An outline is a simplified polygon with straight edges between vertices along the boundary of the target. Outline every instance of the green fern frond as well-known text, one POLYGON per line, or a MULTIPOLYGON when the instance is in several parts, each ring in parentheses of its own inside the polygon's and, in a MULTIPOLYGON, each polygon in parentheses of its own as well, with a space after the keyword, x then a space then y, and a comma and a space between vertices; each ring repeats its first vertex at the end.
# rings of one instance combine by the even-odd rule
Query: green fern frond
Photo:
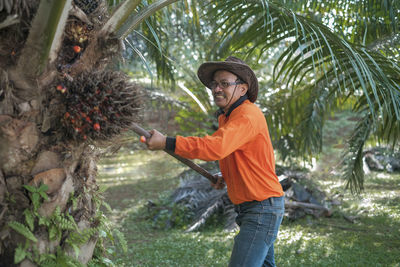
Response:
POLYGON ((51 224, 51 220, 47 217, 44 217, 40 216, 38 222, 39 225, 48 226, 51 224))
POLYGON ((86 242, 92 237, 98 234, 99 230, 99 228, 97 227, 93 227, 95 228, 90 228, 84 229, 83 233, 82 231, 83 236, 85 236, 86 242))
POLYGON ((122 249, 123 249, 124 253, 127 253, 128 247, 127 241, 126 240, 124 234, 117 229, 114 229, 114 235, 117 236, 119 243, 120 244, 122 249))
POLYGON ((102 206, 104 206, 107 210, 107 211, 111 213, 112 212, 112 208, 111 207, 107 202, 103 201, 102 200, 102 204, 101 202, 102 206))
MULTIPOLYGON (((80 243, 83 244, 87 243, 92 235, 91 236, 91 231, 82 231, 81 234, 81 239, 80 243)), ((87 230, 86 228, 85 230, 87 230)))
POLYGON ((73 230, 77 229, 77 226, 75 222, 63 217, 55 217, 54 220, 56 224, 57 224, 60 229, 65 230, 73 230))
POLYGON ((70 244, 73 249, 74 249, 75 255, 77 257, 78 257, 80 252, 80 248, 77 244, 73 243, 71 244, 70 244))
POLYGON ((17 264, 19 263, 26 258, 26 250, 24 248, 23 249, 21 244, 19 244, 17 248, 15 250, 14 259, 14 263, 17 264))
POLYGON ((47 267, 60 267, 58 266, 67 267, 85 267, 87 266, 81 263, 76 259, 66 254, 65 253, 61 248, 58 248, 56 254, 51 254, 43 253, 45 254, 40 254, 39 260, 38 260, 34 263, 36 263, 40 266, 47 267))
POLYGON ((75 221, 71 215, 69 214, 65 214, 60 211, 59 207, 58 206, 52 215, 51 218, 52 223, 57 226, 58 229, 63 230, 77 230, 78 228, 75 221))
MULTIPOLYGON (((61 266, 56 264, 58 263, 57 262, 51 259, 46 259, 42 261, 40 266, 52 267, 56 267, 61 266)), ((63 266, 69 266, 67 265, 61 265, 63 266)))
POLYGON ((77 232, 72 232, 72 234, 71 232, 66 240, 66 244, 67 243, 72 246, 72 244, 80 244, 82 239, 80 235, 81 234, 75 233, 77 232))
POLYGON ((74 245, 80 245, 84 244, 88 242, 90 238, 97 234, 99 231, 100 230, 96 227, 97 228, 88 228, 83 230, 79 232, 71 232, 69 236, 66 241, 69 245, 73 246, 74 245))
POLYGON ((34 235, 29 229, 29 228, 22 224, 16 221, 13 221, 8 224, 13 230, 14 230, 18 233, 22 235, 26 238, 36 243, 38 241, 36 237, 34 235))
POLYGON ((25 209, 24 211, 25 219, 26 223, 31 231, 34 231, 34 215, 29 209, 25 209))
POLYGON ((49 229, 48 227, 49 240, 56 240, 60 238, 61 236, 61 230, 57 227, 54 225, 50 225, 49 229))
POLYGON ((75 210, 77 207, 78 201, 77 197, 74 196, 75 193, 73 192, 71 192, 70 195, 68 203, 70 200, 72 204, 72 210, 75 210))
POLYGON ((56 267, 57 265, 57 256, 54 254, 43 253, 42 255, 41 253, 37 262, 38 264, 39 262, 40 266, 52 267, 56 267))

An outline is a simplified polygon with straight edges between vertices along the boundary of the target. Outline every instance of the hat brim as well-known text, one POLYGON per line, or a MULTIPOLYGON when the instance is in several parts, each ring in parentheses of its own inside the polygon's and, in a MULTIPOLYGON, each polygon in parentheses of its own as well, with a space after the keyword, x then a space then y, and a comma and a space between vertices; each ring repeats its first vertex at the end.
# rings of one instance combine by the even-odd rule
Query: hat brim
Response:
POLYGON ((214 77, 214 73, 219 70, 225 70, 235 74, 242 80, 247 83, 249 87, 247 93, 250 101, 254 103, 256 101, 258 93, 258 81, 255 74, 251 69, 251 68, 244 64, 228 61, 218 61, 212 62, 206 62, 201 65, 198 70, 197 74, 200 80, 206 87, 210 88, 210 84, 214 77))

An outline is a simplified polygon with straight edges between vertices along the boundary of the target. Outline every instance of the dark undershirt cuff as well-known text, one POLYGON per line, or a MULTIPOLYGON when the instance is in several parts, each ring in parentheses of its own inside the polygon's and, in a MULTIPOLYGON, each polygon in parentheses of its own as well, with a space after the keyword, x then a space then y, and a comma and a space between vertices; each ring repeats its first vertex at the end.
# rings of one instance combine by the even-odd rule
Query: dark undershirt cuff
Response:
POLYGON ((172 137, 167 137, 166 140, 166 150, 170 151, 175 152, 176 142, 176 138, 172 137))

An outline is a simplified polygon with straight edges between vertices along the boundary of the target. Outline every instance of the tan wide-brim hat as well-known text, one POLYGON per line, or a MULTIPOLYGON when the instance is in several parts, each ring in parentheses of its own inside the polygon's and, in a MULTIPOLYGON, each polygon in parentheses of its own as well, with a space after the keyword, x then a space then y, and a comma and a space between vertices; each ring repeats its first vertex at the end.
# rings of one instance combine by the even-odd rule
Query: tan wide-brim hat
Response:
POLYGON ((197 74, 200 80, 206 87, 210 88, 210 84, 214 77, 214 73, 219 70, 223 70, 228 71, 236 75, 243 81, 248 84, 248 89, 247 94, 250 101, 254 103, 256 101, 258 94, 258 81, 255 74, 251 68, 243 61, 238 58, 230 56, 224 61, 216 61, 206 62, 201 65, 198 70, 197 74))

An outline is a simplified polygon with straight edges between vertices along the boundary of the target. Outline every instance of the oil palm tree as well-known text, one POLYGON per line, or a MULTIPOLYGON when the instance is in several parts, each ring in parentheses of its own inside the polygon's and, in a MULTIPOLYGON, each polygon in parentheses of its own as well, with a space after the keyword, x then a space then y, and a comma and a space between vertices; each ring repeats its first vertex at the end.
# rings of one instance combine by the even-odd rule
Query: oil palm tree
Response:
POLYGON ((109 3, 105 1, 64 0, 60 1, 18 1, 0 0, 0 7, 0 130, 1 141, 0 194, 0 227, 2 234, 0 245, 0 262, 6 265, 75 266, 88 263, 101 264, 101 256, 93 256, 96 245, 101 245, 103 239, 113 240, 113 235, 100 209, 102 201, 96 181, 96 160, 99 155, 99 147, 108 147, 110 141, 132 122, 139 120, 140 100, 140 88, 121 72, 115 70, 113 60, 118 58, 122 39, 148 17, 159 9, 177 0, 155 1, 149 4, 134 0, 125 1, 110 9, 109 3))

